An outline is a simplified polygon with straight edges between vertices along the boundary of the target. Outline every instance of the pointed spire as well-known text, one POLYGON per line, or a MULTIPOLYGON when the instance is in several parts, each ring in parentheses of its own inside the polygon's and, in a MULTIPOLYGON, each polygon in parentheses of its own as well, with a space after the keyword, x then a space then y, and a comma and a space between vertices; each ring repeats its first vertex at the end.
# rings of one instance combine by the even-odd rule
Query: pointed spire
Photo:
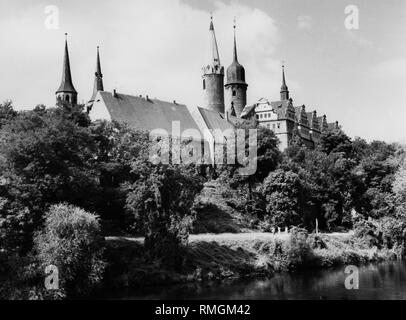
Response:
POLYGON ((67 38, 67 33, 65 33, 65 47, 64 56, 63 67, 62 78, 61 83, 56 93, 72 93, 76 94, 77 92, 73 86, 71 73, 69 56, 67 38))
POLYGON ((88 103, 90 103, 94 102, 96 95, 98 91, 104 91, 103 81, 102 79, 103 77, 101 69, 100 57, 99 50, 99 46, 97 46, 97 50, 96 67, 94 82, 94 86, 92 96, 88 103))
POLYGON ((233 61, 238 62, 237 54, 236 37, 236 19, 234 16, 234 23, 233 27, 234 31, 234 44, 233 57, 233 61))
POLYGON ((209 47, 209 58, 208 56, 209 61, 207 61, 209 66, 213 68, 214 72, 218 71, 221 69, 219 55, 218 49, 214 27, 213 20, 213 16, 211 16, 211 18, 209 30, 209 42, 210 40, 209 47))
POLYGON ((280 93, 281 97, 281 100, 289 100, 289 93, 288 88, 286 84, 284 68, 285 68, 284 64, 282 64, 282 84, 280 93))

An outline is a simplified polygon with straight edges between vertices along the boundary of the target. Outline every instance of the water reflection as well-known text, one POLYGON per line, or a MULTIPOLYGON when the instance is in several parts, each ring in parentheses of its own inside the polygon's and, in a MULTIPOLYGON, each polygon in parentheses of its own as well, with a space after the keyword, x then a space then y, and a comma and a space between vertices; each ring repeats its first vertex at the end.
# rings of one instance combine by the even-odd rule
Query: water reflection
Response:
POLYGON ((187 284, 164 287, 149 287, 130 294, 124 299, 377 299, 381 300, 388 299, 406 299, 406 264, 401 260, 359 267, 359 290, 347 290, 344 285, 344 280, 348 275, 344 273, 345 266, 337 269, 307 271, 299 273, 279 273, 270 278, 215 282, 200 284, 187 284))

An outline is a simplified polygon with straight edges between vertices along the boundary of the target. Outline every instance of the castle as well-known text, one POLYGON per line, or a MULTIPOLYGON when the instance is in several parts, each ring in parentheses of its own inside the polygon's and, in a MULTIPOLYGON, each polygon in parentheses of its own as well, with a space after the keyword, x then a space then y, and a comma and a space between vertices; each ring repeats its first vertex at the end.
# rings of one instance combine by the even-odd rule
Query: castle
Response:
MULTIPOLYGON (((86 105, 91 120, 114 120, 127 123, 134 128, 144 130, 150 130, 161 129, 173 134, 173 122, 179 123, 179 132, 187 132, 188 138, 192 138, 194 142, 203 145, 206 154, 214 154, 216 144, 223 144, 226 135, 220 133, 234 128, 239 123, 256 118, 259 124, 274 131, 280 141, 280 149, 282 150, 289 146, 295 134, 299 135, 307 146, 312 147, 318 143, 321 133, 329 129, 339 128, 338 123, 327 123, 326 115, 318 116, 316 111, 307 112, 305 105, 294 106, 286 83, 284 66, 282 66, 282 83, 279 100, 272 101, 262 98, 252 105, 247 105, 247 93, 248 85, 245 78, 245 68, 238 62, 235 23, 233 27, 234 31, 233 61, 226 71, 226 83, 224 84, 224 68, 221 64, 214 27, 212 17, 209 25, 210 53, 208 59, 202 69, 202 88, 205 102, 203 107, 182 105, 176 102, 168 102, 141 96, 128 95, 121 93, 104 91, 99 50, 97 46, 96 68, 94 79, 94 88, 91 97, 86 105)), ((74 87, 71 74, 67 39, 65 37, 65 46, 62 77, 62 81, 56 93, 56 99, 77 104, 77 92, 74 87)))

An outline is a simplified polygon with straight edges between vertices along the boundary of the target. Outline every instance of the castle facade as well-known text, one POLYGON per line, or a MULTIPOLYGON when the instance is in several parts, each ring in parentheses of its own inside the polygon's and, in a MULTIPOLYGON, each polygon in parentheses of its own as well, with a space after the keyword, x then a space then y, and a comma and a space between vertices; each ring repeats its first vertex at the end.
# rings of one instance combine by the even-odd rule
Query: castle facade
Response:
MULTIPOLYGON (((174 102, 167 102, 156 99, 151 99, 147 96, 136 96, 119 93, 115 90, 112 92, 104 91, 99 49, 97 46, 96 66, 93 91, 86 107, 92 120, 114 120, 127 123, 136 129, 146 130, 163 129, 171 132, 173 122, 180 123, 180 128, 184 131, 189 129, 197 134, 191 136, 195 142, 206 146, 206 153, 214 154, 215 144, 223 144, 226 136, 218 136, 220 132, 224 132, 235 127, 239 123, 249 120, 256 119, 260 125, 274 131, 280 141, 280 149, 282 150, 289 146, 295 135, 299 135, 307 146, 314 147, 318 142, 322 133, 327 130, 339 128, 338 123, 327 123, 326 115, 318 116, 316 111, 307 112, 305 105, 295 106, 289 92, 286 82, 284 65, 282 68, 282 82, 279 100, 258 99, 256 103, 247 105, 247 93, 248 85, 245 78, 245 70, 238 60, 235 22, 234 31, 233 59, 225 73, 220 61, 219 52, 212 17, 209 27, 209 57, 202 69, 202 88, 204 99, 204 106, 187 106, 174 102)), ((57 101, 62 100, 69 103, 77 104, 77 92, 73 85, 69 56, 67 38, 65 44, 62 78, 61 83, 56 93, 57 101)))

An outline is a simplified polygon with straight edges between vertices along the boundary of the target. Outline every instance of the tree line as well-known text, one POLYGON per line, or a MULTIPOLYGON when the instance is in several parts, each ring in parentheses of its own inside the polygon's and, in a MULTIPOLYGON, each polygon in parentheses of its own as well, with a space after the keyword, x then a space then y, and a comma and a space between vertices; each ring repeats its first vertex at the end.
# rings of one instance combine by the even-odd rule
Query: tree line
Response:
MULTIPOLYGON (((279 152, 277 136, 272 131, 252 123, 241 127, 258 129, 257 170, 252 176, 237 175, 239 164, 218 166, 208 174, 198 165, 151 164, 148 157, 149 136, 147 132, 133 129, 121 123, 103 121, 91 122, 83 106, 61 103, 52 109, 41 105, 30 111, 14 111, 11 102, 4 102, 0 107, 0 278, 9 283, 16 281, 15 270, 21 267, 24 275, 30 265, 43 265, 53 260, 66 264, 67 256, 78 257, 77 251, 87 252, 89 269, 73 272, 70 284, 78 282, 74 275, 85 274, 94 278, 103 271, 103 263, 93 263, 102 257, 103 235, 140 235, 145 237, 146 259, 156 261, 170 268, 182 268, 182 255, 193 223, 196 219, 196 197, 202 190, 206 181, 217 179, 232 189, 246 190, 246 196, 236 200, 238 210, 254 218, 253 227, 263 231, 270 231, 272 227, 296 226, 314 231, 316 218, 320 229, 327 232, 353 229, 360 222, 392 218, 394 224, 404 220, 406 201, 406 164, 404 147, 379 141, 367 142, 360 138, 351 139, 342 130, 334 130, 323 133, 319 144, 312 149, 306 147, 298 134, 294 133, 291 145, 283 152, 279 152), (55 250, 62 242, 66 251, 55 250)), ((66 288, 74 292, 74 286, 66 284, 66 288)), ((65 265, 66 271, 74 267, 65 265)))

